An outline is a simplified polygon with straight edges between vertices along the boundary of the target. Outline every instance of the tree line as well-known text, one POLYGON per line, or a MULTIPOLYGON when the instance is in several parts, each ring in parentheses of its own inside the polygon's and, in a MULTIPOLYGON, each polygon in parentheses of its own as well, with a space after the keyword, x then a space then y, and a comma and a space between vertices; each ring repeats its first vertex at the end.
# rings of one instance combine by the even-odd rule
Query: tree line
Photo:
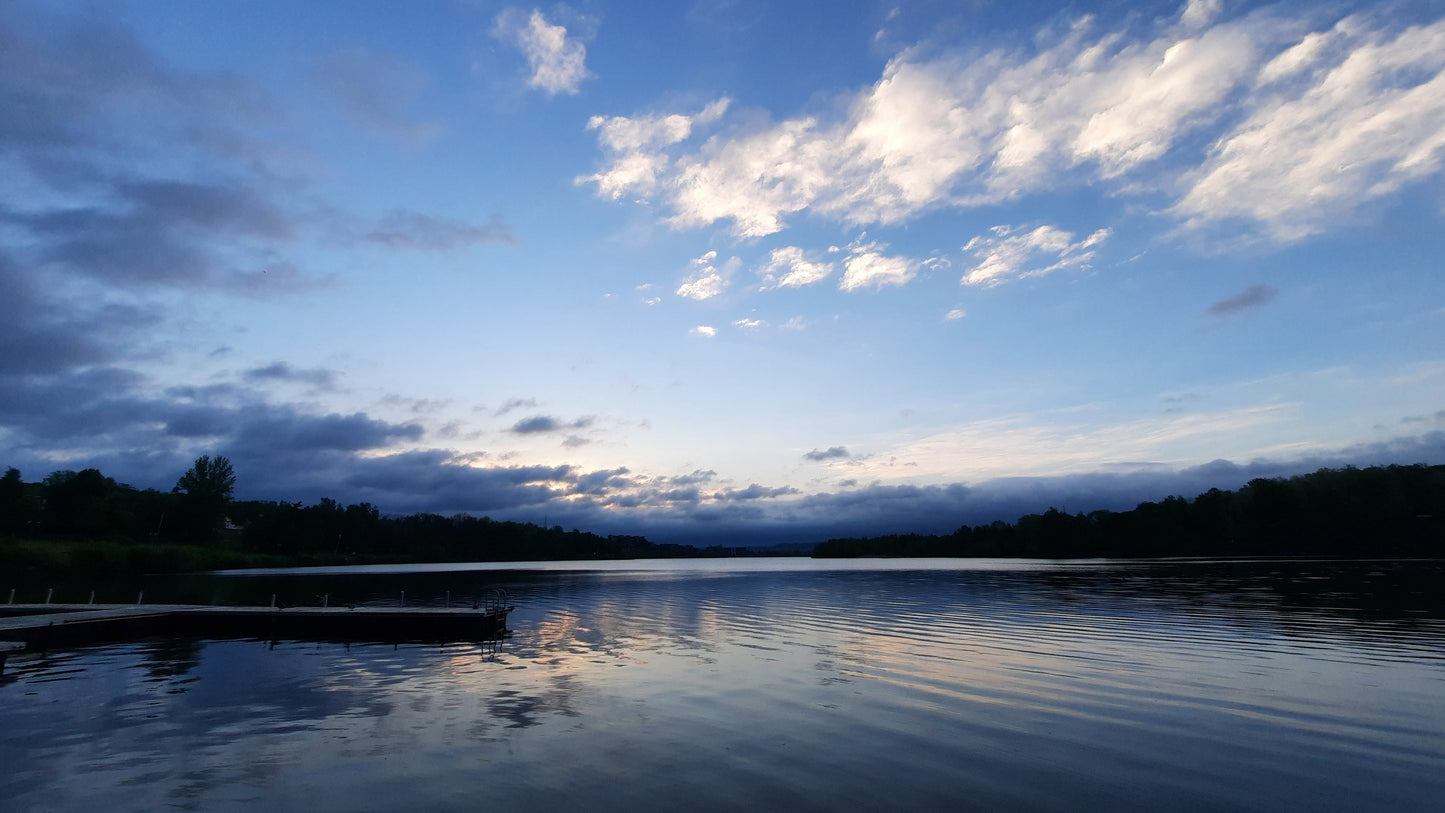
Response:
MULTIPOLYGON (((609 535, 464 515, 415 514, 389 517, 369 503, 342 505, 328 498, 309 506, 295 501, 234 501, 235 472, 226 457, 201 456, 168 493, 121 484, 96 469, 55 471, 39 482, 24 482, 19 471, 10 467, 0 479, 0 538, 173 544, 243 552, 309 562, 380 561, 491 561, 646 558, 748 554, 747 549, 656 544, 641 536, 609 535)), ((1212 489, 1191 499, 1175 496, 1119 512, 1104 510, 1075 514, 1053 509, 1006 522, 967 526, 945 535, 916 534, 831 539, 816 546, 813 556, 1004 557, 1051 558, 1309 555, 1346 556, 1445 556, 1445 466, 1416 465, 1322 470, 1290 478, 1256 479, 1234 492, 1212 489)))
POLYGON ((180 477, 171 493, 150 489, 141 490, 114 480, 93 468, 80 471, 59 470, 34 483, 23 482, 20 471, 11 466, 0 479, 0 536, 48 539, 121 539, 195 543, 214 541, 225 524, 226 513, 235 484, 234 470, 226 457, 202 456, 180 477))
POLYGON ((1256 479, 1235 491, 1212 489, 1191 499, 1175 495, 1158 502, 1143 502, 1130 511, 1099 511, 1071 514, 1052 508, 1041 514, 1027 514, 1013 523, 998 521, 985 525, 963 526, 949 535, 914 534, 828 540, 814 548, 814 557, 898 556, 903 557, 1005 557, 1050 558, 1218 556, 1445 556, 1445 466, 1394 465, 1385 467, 1326 469, 1288 478, 1256 479))
POLYGON ((600 534, 464 515, 444 516, 426 513, 389 517, 368 502, 345 506, 325 497, 312 506, 299 502, 234 500, 235 473, 227 457, 202 456, 180 477, 171 492, 131 487, 104 475, 97 469, 55 471, 39 482, 25 482, 13 466, 0 479, 0 536, 15 539, 155 543, 222 548, 308 561, 489 561, 566 559, 645 558, 715 555, 721 551, 650 542, 643 536, 600 534))

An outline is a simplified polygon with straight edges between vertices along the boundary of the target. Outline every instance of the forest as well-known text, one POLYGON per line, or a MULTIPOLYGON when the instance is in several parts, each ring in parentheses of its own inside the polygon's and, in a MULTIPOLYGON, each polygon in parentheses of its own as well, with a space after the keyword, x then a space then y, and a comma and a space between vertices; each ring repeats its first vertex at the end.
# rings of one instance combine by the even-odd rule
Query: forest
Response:
MULTIPOLYGON (((0 477, 0 563, 8 566, 166 571, 228 567, 397 562, 571 560, 757 555, 749 549, 656 544, 639 535, 608 535, 465 515, 387 515, 369 503, 342 505, 328 498, 308 506, 298 502, 233 500, 235 473, 226 457, 201 456, 169 492, 131 487, 92 469, 54 472, 38 482, 25 482, 14 467, 0 477)), ((1214 489, 1190 499, 1174 496, 1127 510, 1070 514, 1056 509, 938 535, 914 534, 831 539, 814 547, 814 557, 1014 557, 1039 558, 1249 556, 1445 557, 1445 466, 1415 465, 1321 470, 1285 479, 1255 479, 1234 492, 1214 489)))
POLYGON ((93 469, 54 472, 38 482, 25 482, 17 469, 9 467, 0 482, 0 561, 13 565, 161 570, 262 565, 403 562, 653 558, 719 555, 724 551, 650 542, 642 536, 600 534, 464 515, 442 516, 434 514, 386 515, 369 503, 342 505, 328 498, 309 506, 298 502, 233 500, 235 474, 228 458, 204 456, 180 476, 172 492, 134 488, 93 469))
POLYGON ((1288 478, 1256 479, 1235 491, 1212 489, 1189 500, 1177 495, 1121 512, 1102 510, 1073 515, 1056 509, 1021 517, 1015 522, 961 527, 949 535, 908 534, 865 538, 833 538, 816 546, 814 557, 1012 557, 1045 558, 1238 556, 1445 557, 1445 466, 1395 465, 1385 467, 1326 469, 1288 478))

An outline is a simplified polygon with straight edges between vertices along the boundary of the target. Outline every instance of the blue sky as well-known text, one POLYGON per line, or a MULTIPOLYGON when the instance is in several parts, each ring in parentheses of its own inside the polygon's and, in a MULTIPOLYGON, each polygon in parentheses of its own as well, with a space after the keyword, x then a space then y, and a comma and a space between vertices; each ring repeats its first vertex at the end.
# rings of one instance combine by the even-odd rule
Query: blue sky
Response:
POLYGON ((519 5, 492 3, 3 3, 0 11, 0 462, 38 480, 51 470, 95 466, 127 483, 167 488, 198 453, 231 456, 242 498, 371 501, 387 512, 467 512, 677 541, 814 539, 844 533, 944 530, 1052 506, 1087 511, 1341 464, 1445 462, 1445 183, 1445 16, 1437 3, 739 3, 519 5))

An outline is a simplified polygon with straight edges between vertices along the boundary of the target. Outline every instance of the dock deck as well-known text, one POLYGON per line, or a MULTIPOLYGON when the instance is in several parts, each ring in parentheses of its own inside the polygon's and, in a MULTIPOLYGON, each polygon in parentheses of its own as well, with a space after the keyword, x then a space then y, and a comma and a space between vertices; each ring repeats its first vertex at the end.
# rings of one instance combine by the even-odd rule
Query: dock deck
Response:
POLYGON ((272 640, 334 640, 394 642, 440 642, 492 640, 506 633, 506 618, 512 606, 496 605, 478 609, 468 608, 343 606, 333 607, 262 607, 187 605, 114 605, 0 604, 0 659, 9 651, 160 636, 251 637, 272 640))

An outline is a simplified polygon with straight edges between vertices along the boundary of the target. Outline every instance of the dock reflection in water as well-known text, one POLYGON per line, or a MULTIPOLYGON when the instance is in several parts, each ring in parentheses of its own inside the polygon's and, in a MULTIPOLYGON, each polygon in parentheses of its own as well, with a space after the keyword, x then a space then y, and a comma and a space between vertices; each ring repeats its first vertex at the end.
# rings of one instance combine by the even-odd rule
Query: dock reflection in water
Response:
POLYGON ((382 604, 403 589, 422 602, 501 583, 513 599, 512 636, 499 644, 392 646, 182 639, 13 656, 0 684, 0 804, 19 810, 280 809, 613 809, 787 807, 799 809, 1195 809, 1428 810, 1445 797, 1445 581, 1440 563, 1104 563, 1043 565, 1003 562, 803 562, 635 563, 591 571, 374 574, 189 581, 146 591, 343 593, 382 604))

